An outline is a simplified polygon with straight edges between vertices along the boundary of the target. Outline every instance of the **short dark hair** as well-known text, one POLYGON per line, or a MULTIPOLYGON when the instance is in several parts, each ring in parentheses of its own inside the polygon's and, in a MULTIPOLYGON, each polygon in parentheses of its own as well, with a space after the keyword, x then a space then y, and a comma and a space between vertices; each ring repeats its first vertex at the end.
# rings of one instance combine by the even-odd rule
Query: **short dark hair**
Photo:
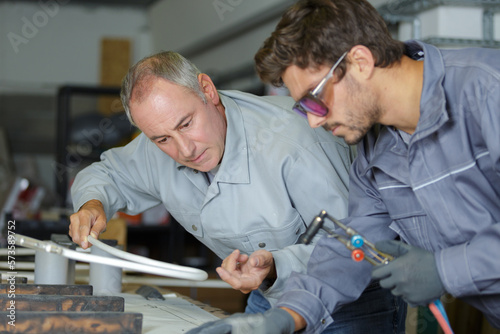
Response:
MULTIPOLYGON (((381 16, 371 4, 364 0, 300 0, 284 13, 274 32, 266 40, 255 56, 257 73, 263 82, 279 86, 283 85, 282 74, 290 65, 295 65, 300 68, 317 67, 324 65, 331 65, 344 53, 356 45, 363 45, 370 49, 375 59, 375 66, 386 67, 400 60, 405 50, 404 43, 392 38, 385 22, 381 16)), ((342 62, 336 71, 341 79, 345 73, 345 62, 342 62)))

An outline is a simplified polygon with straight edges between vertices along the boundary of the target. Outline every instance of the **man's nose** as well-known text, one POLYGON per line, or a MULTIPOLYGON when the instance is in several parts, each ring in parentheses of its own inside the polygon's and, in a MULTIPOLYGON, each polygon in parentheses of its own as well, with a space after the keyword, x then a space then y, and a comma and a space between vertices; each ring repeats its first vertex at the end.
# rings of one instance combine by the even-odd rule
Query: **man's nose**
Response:
POLYGON ((177 146, 179 151, 184 157, 189 158, 193 158, 192 156, 194 153, 194 146, 192 141, 188 138, 186 138, 182 136, 181 136, 177 138, 177 146))
POLYGON ((311 128, 315 128, 319 127, 324 124, 325 120, 326 122, 326 117, 317 116, 311 113, 307 113, 307 117, 309 124, 311 128))

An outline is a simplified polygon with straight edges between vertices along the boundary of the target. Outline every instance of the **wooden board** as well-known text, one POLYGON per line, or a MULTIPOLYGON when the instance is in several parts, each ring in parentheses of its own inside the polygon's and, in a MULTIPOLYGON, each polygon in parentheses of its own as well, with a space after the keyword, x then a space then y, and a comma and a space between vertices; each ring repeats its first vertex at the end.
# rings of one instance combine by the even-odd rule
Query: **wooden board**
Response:
POLYGON ((90 285, 62 285, 40 284, 17 284, 13 287, 9 284, 0 284, 0 294, 6 294, 13 293, 21 295, 21 294, 32 295, 93 295, 93 287, 90 285))
POLYGON ((0 333, 25 333, 48 334, 68 333, 93 334, 142 334, 143 315, 138 312, 124 312, 125 298, 116 296, 93 296, 93 287, 89 285, 57 285, 35 284, 0 284, 0 333))
POLYGON ((89 333, 96 334, 140 334, 142 331, 142 323, 143 317, 141 313, 105 312, 29 312, 15 311, 15 321, 8 317, 13 315, 8 312, 0 312, 0 333, 50 334, 85 334, 89 333), (11 325, 13 320, 15 325, 11 325))
POLYGON ((124 312, 124 298, 115 296, 67 296, 45 295, 22 295, 16 294, 14 298, 4 294, 0 296, 0 309, 7 311, 11 304, 15 306, 16 311, 65 311, 70 312, 91 311, 95 312, 99 311, 104 312, 124 312))

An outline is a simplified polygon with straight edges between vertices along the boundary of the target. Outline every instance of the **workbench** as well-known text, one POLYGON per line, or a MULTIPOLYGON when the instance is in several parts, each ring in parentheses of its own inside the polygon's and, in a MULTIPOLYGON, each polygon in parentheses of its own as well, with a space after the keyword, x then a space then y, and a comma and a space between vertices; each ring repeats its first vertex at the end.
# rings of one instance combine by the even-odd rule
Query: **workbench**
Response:
POLYGON ((124 285, 121 293, 93 296, 91 285, 57 285, 23 284, 16 283, 14 289, 10 283, 0 285, 0 333, 28 333, 45 334, 70 333, 143 334, 186 333, 189 329, 197 327, 205 322, 227 317, 227 313, 168 290, 154 287, 164 300, 149 300, 143 295, 136 293, 141 285, 137 284, 124 285))

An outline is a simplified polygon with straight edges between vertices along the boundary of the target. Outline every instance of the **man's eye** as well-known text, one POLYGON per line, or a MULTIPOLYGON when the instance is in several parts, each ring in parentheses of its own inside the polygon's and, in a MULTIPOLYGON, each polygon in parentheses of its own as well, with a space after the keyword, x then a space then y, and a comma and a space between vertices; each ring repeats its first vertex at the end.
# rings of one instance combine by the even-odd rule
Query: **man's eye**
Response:
POLYGON ((160 139, 156 142, 159 143, 161 143, 159 144, 167 142, 167 139, 169 138, 165 137, 160 139))
POLYGON ((179 128, 183 129, 186 128, 190 126, 192 121, 189 121, 187 122, 180 126, 182 127, 179 128))

